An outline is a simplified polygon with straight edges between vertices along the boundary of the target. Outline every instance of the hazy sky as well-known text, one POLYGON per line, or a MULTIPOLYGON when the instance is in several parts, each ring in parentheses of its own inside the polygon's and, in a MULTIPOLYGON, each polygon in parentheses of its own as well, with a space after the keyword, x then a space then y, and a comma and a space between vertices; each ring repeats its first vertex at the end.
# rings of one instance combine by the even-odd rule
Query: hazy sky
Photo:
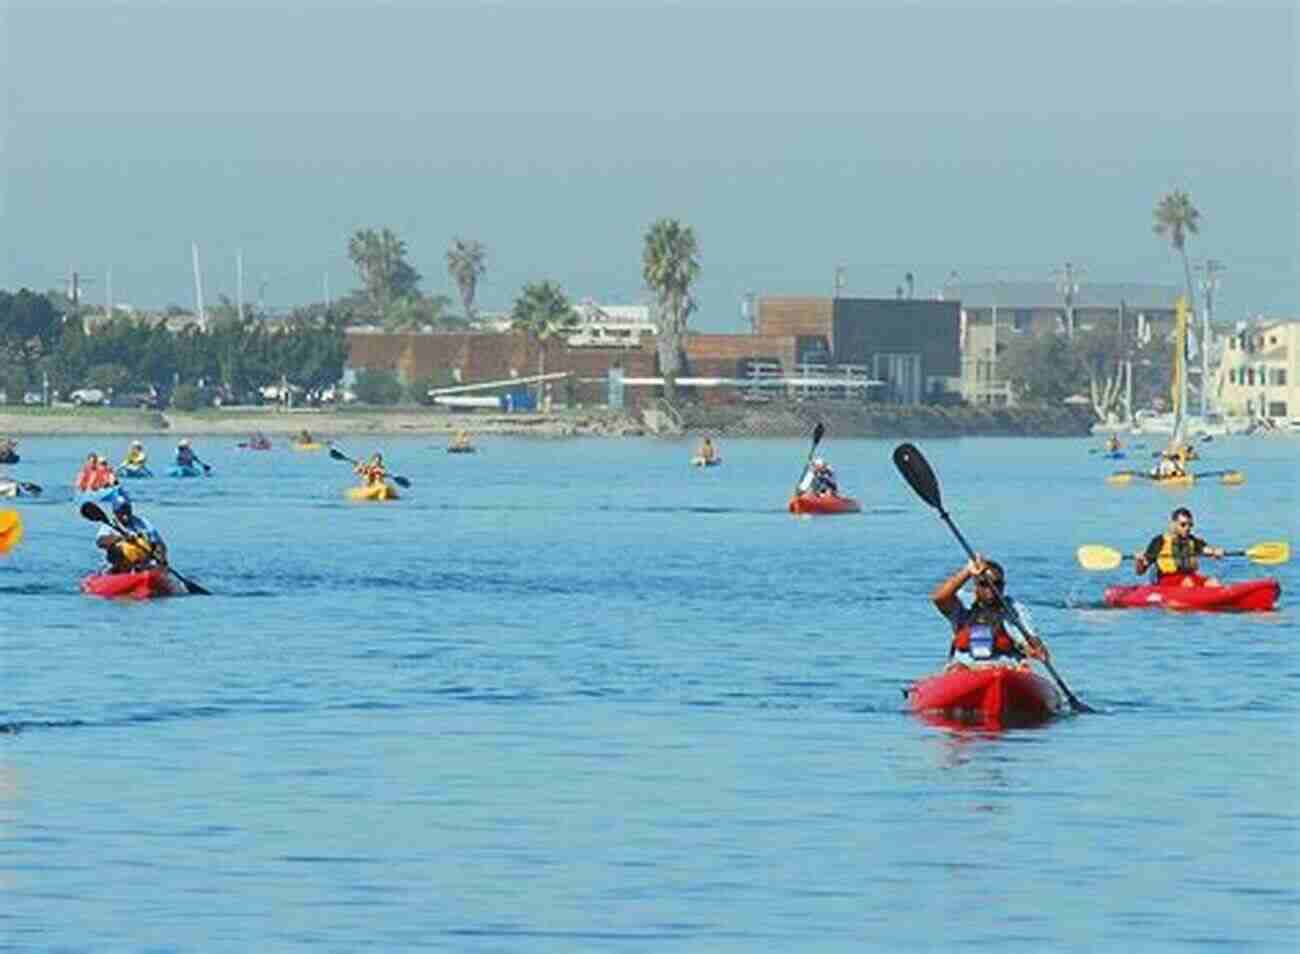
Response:
POLYGON ((952 3, 622 3, 374 3, 301 0, 289 7, 171 0, 13 0, 0 9, 4 86, 0 287, 55 287, 72 268, 93 279, 84 295, 102 302, 110 267, 114 299, 144 306, 193 305, 190 241, 201 243, 206 298, 235 293, 235 250, 243 249, 246 297, 282 306, 322 298, 325 274, 335 296, 358 284, 344 249, 351 230, 389 225, 406 241, 426 291, 454 292, 441 258, 453 235, 479 239, 490 248, 480 307, 507 308, 526 280, 555 278, 573 298, 639 301, 641 235, 656 216, 676 216, 695 227, 702 250, 699 328, 738 330, 742 294, 828 294, 836 264, 846 266, 847 294, 890 295, 908 270, 927 294, 954 268, 967 280, 1046 279, 1067 259, 1087 269, 1084 280, 1181 282, 1179 261, 1151 232, 1151 209, 1163 191, 1187 189, 1204 218, 1191 255, 1225 262, 1218 315, 1300 314, 1297 14, 1293 0, 1253 3, 1005 3, 995 8, 952 3))

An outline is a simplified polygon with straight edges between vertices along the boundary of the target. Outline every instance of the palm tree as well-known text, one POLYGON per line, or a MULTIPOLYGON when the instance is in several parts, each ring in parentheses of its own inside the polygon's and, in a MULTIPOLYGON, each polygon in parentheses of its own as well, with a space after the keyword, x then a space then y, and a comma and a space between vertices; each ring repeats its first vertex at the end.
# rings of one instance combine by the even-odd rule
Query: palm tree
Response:
POLYGON ((466 319, 474 320, 474 300, 478 281, 485 273, 486 246, 475 240, 464 240, 456 237, 446 252, 446 260, 449 273, 457 285, 464 307, 466 319))
MULTIPOLYGON (((543 281, 525 284, 511 311, 512 329, 524 332, 538 347, 538 377, 545 375, 546 340, 570 329, 577 325, 577 318, 570 303, 559 284, 551 281, 543 281)), ((537 384, 538 410, 542 407, 542 397, 544 382, 539 380, 537 384)))
POLYGON ((685 363, 685 339, 689 316, 697 307, 691 292, 691 284, 698 278, 701 268, 698 258, 699 248, 692 228, 683 225, 676 219, 662 218, 653 222, 645 234, 643 252, 643 277, 647 286, 656 296, 656 315, 660 364, 664 380, 665 397, 671 402, 676 396, 676 380, 685 363))
POLYGON ((348 240, 348 255, 356 268, 376 319, 383 321, 390 304, 397 299, 417 294, 421 276, 406 260, 407 245, 386 227, 377 232, 369 228, 357 230, 348 240))
POLYGON ((913 273, 909 272, 905 273, 904 279, 906 286, 906 296, 908 300, 911 300, 914 296, 915 279, 913 273))
POLYGON ((1193 206, 1188 193, 1176 189, 1170 193, 1162 196, 1153 212, 1155 234, 1168 240, 1173 248, 1180 254, 1184 269, 1188 301, 1191 312, 1195 313, 1194 291, 1189 261, 1185 248, 1187 237, 1198 235, 1200 212, 1193 206))

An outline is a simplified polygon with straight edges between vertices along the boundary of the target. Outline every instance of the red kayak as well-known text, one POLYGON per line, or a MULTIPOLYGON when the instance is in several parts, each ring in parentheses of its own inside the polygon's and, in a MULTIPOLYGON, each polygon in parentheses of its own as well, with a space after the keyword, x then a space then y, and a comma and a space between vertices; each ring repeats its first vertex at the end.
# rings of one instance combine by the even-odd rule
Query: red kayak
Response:
POLYGON ((136 572, 108 574, 93 574, 82 580, 81 589, 85 594, 109 598, 145 599, 182 594, 185 589, 174 581, 167 571, 158 567, 136 572))
POLYGON ((854 513, 861 511, 860 505, 855 499, 827 493, 816 493, 806 491, 791 497, 788 506, 789 512, 797 514, 821 514, 854 513))
POLYGON ((1267 578, 1214 587, 1203 585, 1205 576, 1187 575, 1197 583, 1187 586, 1181 585, 1185 575, 1175 574, 1156 584, 1108 587, 1103 594, 1106 605, 1125 608, 1154 607, 1179 610, 1232 611, 1264 611, 1273 609, 1280 595, 1280 584, 1275 578, 1267 578))
POLYGON ((1065 711, 1065 701, 1051 682, 1037 675, 1027 666, 990 665, 976 668, 956 666, 922 679, 906 690, 911 711, 940 724, 975 724, 989 727, 1036 725, 1065 711))

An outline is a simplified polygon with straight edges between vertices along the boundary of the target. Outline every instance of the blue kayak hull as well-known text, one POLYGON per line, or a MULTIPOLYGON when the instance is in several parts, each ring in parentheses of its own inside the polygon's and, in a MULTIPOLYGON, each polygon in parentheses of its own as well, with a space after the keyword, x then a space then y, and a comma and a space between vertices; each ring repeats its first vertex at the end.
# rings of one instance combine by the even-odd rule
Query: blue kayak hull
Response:
POLYGON ((172 464, 167 471, 167 475, 171 477, 197 477, 202 476, 202 472, 198 466, 191 465, 172 464))

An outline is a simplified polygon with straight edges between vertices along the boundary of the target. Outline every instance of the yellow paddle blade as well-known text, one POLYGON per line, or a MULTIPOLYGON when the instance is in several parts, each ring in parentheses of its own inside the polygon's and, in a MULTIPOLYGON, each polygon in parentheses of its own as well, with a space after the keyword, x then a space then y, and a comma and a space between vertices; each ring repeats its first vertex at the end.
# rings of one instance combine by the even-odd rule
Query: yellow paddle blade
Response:
POLYGON ((1107 570, 1117 568, 1122 563, 1124 558, 1121 552, 1112 548, 1100 545, 1083 545, 1078 548, 1076 553, 1078 561, 1083 568, 1090 570, 1107 570))
POLYGON ((1105 478, 1107 483, 1113 486, 1123 486, 1129 484, 1132 480, 1134 476, 1130 473, 1116 473, 1105 478))
POLYGON ((15 510, 2 510, 0 514, 0 555, 7 554, 21 541, 23 534, 23 526, 20 515, 15 510))
POLYGON ((1246 549, 1246 556, 1254 563, 1264 565, 1276 565, 1288 562, 1290 557, 1289 543, 1282 541, 1272 541, 1261 543, 1246 549))
POLYGON ((1227 485, 1239 485, 1245 483, 1245 477, 1243 472, 1235 471, 1221 476, 1221 483, 1227 485))

